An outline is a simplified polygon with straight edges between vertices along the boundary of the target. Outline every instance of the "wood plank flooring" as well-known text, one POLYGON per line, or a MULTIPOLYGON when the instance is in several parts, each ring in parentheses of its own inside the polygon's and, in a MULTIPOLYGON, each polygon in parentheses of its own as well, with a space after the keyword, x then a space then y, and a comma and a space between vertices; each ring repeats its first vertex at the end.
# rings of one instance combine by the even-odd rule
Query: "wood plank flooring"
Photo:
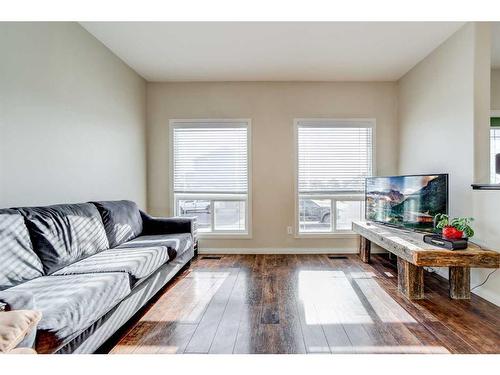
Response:
POLYGON ((500 308, 474 295, 470 301, 448 299, 447 281, 433 274, 425 274, 425 300, 409 301, 397 291, 397 271, 386 255, 374 255, 370 264, 365 264, 355 255, 348 255, 344 258, 331 259, 326 255, 224 255, 219 259, 205 259, 201 254, 193 262, 191 266, 178 276, 162 291, 117 334, 100 349, 101 353, 360 353, 500 353, 500 308))

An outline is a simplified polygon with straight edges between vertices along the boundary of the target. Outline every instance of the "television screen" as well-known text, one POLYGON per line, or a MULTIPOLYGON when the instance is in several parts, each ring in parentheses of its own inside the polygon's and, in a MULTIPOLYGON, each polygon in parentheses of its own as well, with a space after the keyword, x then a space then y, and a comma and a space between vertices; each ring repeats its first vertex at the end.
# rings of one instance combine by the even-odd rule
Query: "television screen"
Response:
POLYGON ((433 217, 439 213, 448 213, 448 174, 437 174, 435 175, 415 175, 366 178, 365 213, 366 219, 374 221, 419 230, 433 231, 433 217))

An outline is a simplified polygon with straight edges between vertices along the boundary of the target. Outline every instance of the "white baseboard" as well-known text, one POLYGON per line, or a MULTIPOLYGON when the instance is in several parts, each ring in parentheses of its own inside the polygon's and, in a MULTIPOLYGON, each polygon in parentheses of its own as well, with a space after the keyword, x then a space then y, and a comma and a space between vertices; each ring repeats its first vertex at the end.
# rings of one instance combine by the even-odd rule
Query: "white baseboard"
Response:
MULTIPOLYGON (((354 248, 205 248, 201 247, 199 250, 199 254, 239 254, 243 255, 264 254, 354 254, 358 253, 358 249, 354 248)), ((373 253, 383 253, 383 250, 374 249, 373 253)))
POLYGON ((472 292, 470 292, 479 296, 500 307, 500 297, 498 293, 491 291, 481 287, 479 287, 479 288, 472 292))

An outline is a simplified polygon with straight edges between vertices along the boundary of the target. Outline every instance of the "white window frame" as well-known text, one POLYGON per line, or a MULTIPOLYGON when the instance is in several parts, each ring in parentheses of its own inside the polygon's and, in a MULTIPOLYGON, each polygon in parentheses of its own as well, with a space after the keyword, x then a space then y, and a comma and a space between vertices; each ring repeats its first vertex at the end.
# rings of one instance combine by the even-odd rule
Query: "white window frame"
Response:
MULTIPOLYGON (((495 160, 493 152, 490 145, 489 158, 490 162, 489 175, 490 175, 489 182, 491 184, 498 184, 495 169, 495 160)), ((489 143, 491 144, 493 136, 493 132, 494 133, 500 132, 500 127, 490 127, 489 132, 489 143)), ((498 136, 495 135, 495 139, 498 139, 498 136)))
MULTIPOLYGON (((491 164, 495 162, 492 160, 491 153, 490 145, 491 143, 491 132, 492 128, 490 125, 489 129, 488 138, 488 142, 487 146, 489 150, 488 151, 490 163, 488 172, 489 176, 489 183, 491 184, 495 184, 496 178, 496 174, 491 173, 493 168, 494 170, 494 163, 493 165, 491 164)), ((489 121, 491 117, 500 117, 500 110, 491 110, 489 119, 489 121)))
POLYGON ((177 211, 177 201, 179 196, 182 199, 206 199, 210 201, 212 211, 211 220, 212 232, 206 232, 198 231, 198 238, 217 239, 252 239, 252 134, 251 119, 244 119, 239 118, 235 119, 169 119, 169 185, 170 207, 169 212, 170 216, 175 216, 177 211), (245 123, 241 127, 247 128, 247 153, 248 189, 246 199, 242 199, 242 195, 238 194, 219 194, 209 193, 205 194, 201 193, 182 193, 175 195, 174 190, 174 128, 187 127, 191 128, 196 127, 200 128, 213 126, 222 127, 235 127, 234 123, 245 123), (214 221, 215 214, 214 209, 213 199, 218 201, 245 200, 246 227, 246 231, 227 231, 215 230, 214 221))
POLYGON ((294 237, 298 239, 303 238, 354 238, 357 236, 352 230, 335 230, 336 216, 336 201, 363 201, 364 194, 341 193, 328 195, 322 194, 302 194, 302 196, 311 197, 318 199, 331 199, 330 212, 332 227, 331 232, 300 232, 299 201, 299 184, 298 180, 299 176, 298 170, 299 166, 299 155, 298 134, 299 124, 303 122, 313 123, 317 123, 317 126, 331 127, 331 125, 324 123, 333 122, 341 122, 343 127, 359 127, 360 122, 366 123, 372 130, 372 175, 376 175, 376 118, 294 118, 294 158, 295 162, 294 175, 295 212, 294 225, 294 237))

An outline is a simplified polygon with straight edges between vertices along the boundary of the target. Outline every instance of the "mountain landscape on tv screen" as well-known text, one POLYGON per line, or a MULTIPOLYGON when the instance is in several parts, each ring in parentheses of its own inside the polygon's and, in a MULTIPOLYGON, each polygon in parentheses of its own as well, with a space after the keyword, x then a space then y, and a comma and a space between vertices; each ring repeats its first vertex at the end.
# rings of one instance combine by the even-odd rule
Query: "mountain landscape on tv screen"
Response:
POLYGON ((399 176, 393 177, 375 178, 367 180, 366 205, 366 218, 370 220, 384 222, 397 225, 402 225, 418 229, 428 229, 433 227, 433 218, 437 213, 447 213, 447 183, 445 175, 435 175, 433 176, 399 176))

